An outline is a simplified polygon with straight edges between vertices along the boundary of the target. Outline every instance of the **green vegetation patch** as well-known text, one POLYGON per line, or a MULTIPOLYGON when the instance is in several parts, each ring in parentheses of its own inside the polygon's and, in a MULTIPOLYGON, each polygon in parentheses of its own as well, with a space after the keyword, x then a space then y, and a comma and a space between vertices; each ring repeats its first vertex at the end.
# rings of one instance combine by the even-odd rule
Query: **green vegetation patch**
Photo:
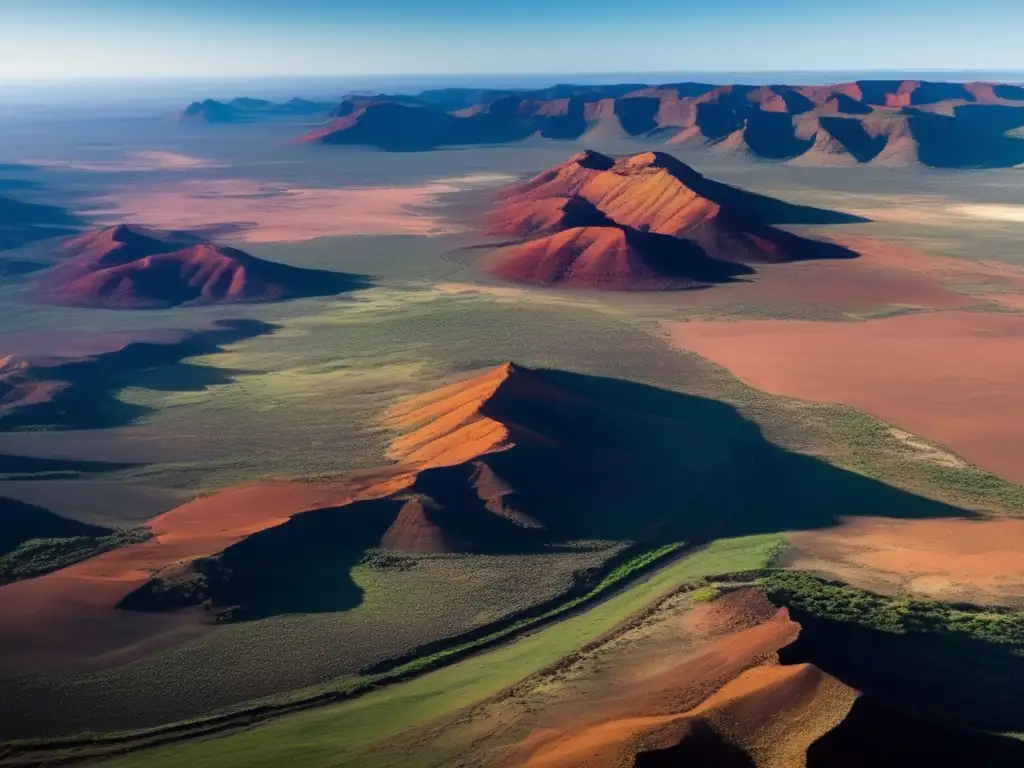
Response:
POLYGON ((800 572, 778 571, 767 576, 761 583, 772 602, 812 614, 817 617, 890 633, 926 633, 964 636, 1000 644, 1024 645, 1024 615, 1006 610, 984 609, 967 605, 956 605, 914 597, 885 597, 811 574, 800 572))
POLYGON ((27 540, 12 551, 0 557, 0 586, 16 581, 36 577, 69 566, 110 550, 147 540, 153 535, 148 528, 122 529, 106 536, 97 537, 81 536, 65 538, 48 538, 27 540))
POLYGON ((696 589, 688 595, 692 603, 707 603, 716 599, 721 593, 721 589, 715 585, 707 585, 696 589))

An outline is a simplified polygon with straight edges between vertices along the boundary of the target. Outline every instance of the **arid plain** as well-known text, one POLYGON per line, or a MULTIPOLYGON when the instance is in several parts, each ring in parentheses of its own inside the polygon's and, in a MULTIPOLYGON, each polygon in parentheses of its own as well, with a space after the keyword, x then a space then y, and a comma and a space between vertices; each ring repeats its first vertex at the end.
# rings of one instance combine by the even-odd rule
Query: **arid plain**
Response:
POLYGON ((403 152, 296 141, 327 117, 303 106, 229 121, 91 113, 69 122, 39 113, 4 117, 0 172, 0 513, 0 765, 106 760, 115 765, 372 765, 417 766, 900 765, 925 752, 940 766, 983 754, 992 766, 1020 764, 1024 711, 1013 694, 1024 678, 1024 468, 1019 424, 1024 413, 1024 198, 1017 168, 951 169, 912 163, 826 167, 726 150, 740 140, 670 141, 665 132, 609 130, 403 152))

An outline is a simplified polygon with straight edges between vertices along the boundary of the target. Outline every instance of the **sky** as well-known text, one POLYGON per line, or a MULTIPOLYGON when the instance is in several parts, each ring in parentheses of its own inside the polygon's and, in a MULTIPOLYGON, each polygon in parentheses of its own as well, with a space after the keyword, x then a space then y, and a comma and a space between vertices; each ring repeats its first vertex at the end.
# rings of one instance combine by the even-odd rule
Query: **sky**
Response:
POLYGON ((304 76, 308 75, 677 72, 725 71, 1024 70, 1024 2, 1017 0, 869 0, 629 0, 0 0, 0 79, 150 77, 304 76))

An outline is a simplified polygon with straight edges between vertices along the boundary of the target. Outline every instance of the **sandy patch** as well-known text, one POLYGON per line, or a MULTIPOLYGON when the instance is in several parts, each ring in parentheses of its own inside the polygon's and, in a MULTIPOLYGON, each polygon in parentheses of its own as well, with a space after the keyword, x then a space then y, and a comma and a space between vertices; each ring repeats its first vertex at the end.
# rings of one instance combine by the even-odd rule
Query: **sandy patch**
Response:
POLYGON ((106 223, 130 222, 162 229, 204 231, 228 240, 247 242, 296 242, 331 236, 358 235, 436 235, 453 231, 439 216, 427 214, 423 209, 445 194, 459 190, 456 186, 438 183, 409 187, 344 188, 340 189, 295 187, 272 182, 242 179, 192 180, 139 187, 131 186, 89 202, 100 209, 88 213, 106 223))
POLYGON ((955 311, 917 314, 856 323, 833 323, 790 321, 692 322, 669 325, 672 344, 696 352, 729 369, 746 383, 775 394, 807 400, 850 405, 907 431, 948 446, 960 456, 1013 482, 1024 482, 1024 433, 1018 428, 1024 417, 1024 316, 960 312, 955 311))
POLYGON ((139 150, 124 153, 122 160, 51 160, 47 159, 27 160, 28 164, 40 167, 108 173, 125 172, 185 171, 209 168, 226 168, 226 164, 210 159, 195 157, 173 152, 158 150, 139 150))
POLYGON ((1024 205, 1015 205, 976 204, 972 205, 958 205, 950 206, 949 210, 954 214, 994 221, 1015 222, 1024 223, 1024 205))
POLYGON ((948 227, 962 227, 972 219, 1005 222, 1024 222, 1024 205, 1005 203, 957 203, 952 198, 939 196, 895 195, 847 195, 844 210, 871 220, 948 227), (858 200, 863 201, 863 205, 856 204, 858 200), (884 202, 884 207, 879 206, 880 201, 884 202))
POLYGON ((496 173, 477 173, 451 177, 447 177, 435 179, 432 183, 439 184, 447 184, 457 186, 486 186, 494 184, 509 183, 515 181, 520 178, 519 176, 496 173))
POLYGON ((941 466, 953 468, 963 468, 969 465, 961 459, 951 453, 928 443, 910 433, 894 428, 888 428, 889 434, 914 451, 920 460, 930 462, 941 466))
POLYGON ((792 534, 789 568, 821 572, 860 587, 891 593, 901 590, 908 590, 937 599, 990 604, 1021 604, 1024 600, 1024 519, 958 519, 900 520, 881 518, 851 518, 835 528, 792 534))

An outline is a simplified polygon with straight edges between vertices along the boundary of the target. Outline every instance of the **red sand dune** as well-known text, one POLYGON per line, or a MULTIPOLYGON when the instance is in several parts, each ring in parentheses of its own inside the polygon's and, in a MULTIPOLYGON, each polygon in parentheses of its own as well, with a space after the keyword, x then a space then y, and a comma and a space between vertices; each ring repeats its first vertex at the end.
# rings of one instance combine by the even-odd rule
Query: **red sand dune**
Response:
POLYGON ((1018 459, 1024 449, 1024 438, 1017 426, 1024 417, 1024 396, 1018 383, 1024 378, 1024 316, 944 311, 849 323, 778 321, 692 322, 670 325, 672 343, 696 352, 725 367, 747 383, 773 393, 808 400, 851 405, 910 432, 946 445, 964 458, 1013 482, 1024 482, 1024 467, 1018 459))
POLYGON ((185 233, 160 231, 119 225, 90 232, 65 242, 58 249, 67 260, 43 274, 38 281, 42 295, 49 301, 60 304, 121 309, 162 308, 188 304, 276 301, 340 291, 339 275, 291 267, 255 258, 239 250, 207 243, 185 233))
POLYGON ((664 659, 647 673, 639 668, 600 698, 588 702, 583 715, 567 722, 552 722, 546 732, 537 732, 524 742, 514 762, 534 768, 602 767, 633 765, 639 754, 679 751, 676 760, 664 764, 712 764, 716 746, 726 756, 746 753, 751 764, 785 766, 802 764, 810 744, 844 719, 857 695, 855 691, 810 664, 779 666, 776 651, 794 641, 800 629, 783 609, 767 614, 744 615, 743 604, 751 595, 744 589, 735 601, 730 595, 709 609, 727 618, 718 630, 704 628, 700 634, 712 636, 695 650, 681 651, 678 659, 664 659), (689 740, 700 740, 700 746, 687 753, 689 740))
POLYGON ((498 206, 488 215, 485 226, 490 233, 525 236, 548 235, 502 250, 483 263, 486 269, 504 278, 521 282, 625 289, 683 287, 724 281, 747 271, 733 262, 785 262, 815 257, 852 255, 838 248, 807 240, 763 223, 757 210, 756 197, 711 181, 668 154, 649 152, 617 160, 590 150, 502 192, 498 206))
POLYGON ((391 473, 332 483, 267 482, 233 488, 202 497, 153 519, 148 525, 154 534, 152 539, 108 552, 48 575, 0 587, 0 664, 6 670, 84 668, 121 663, 201 632, 197 616, 156 614, 114 610, 119 601, 163 569, 179 567, 195 558, 212 555, 254 533, 278 525, 305 511, 351 503, 354 499, 386 494, 408 481, 391 473))

